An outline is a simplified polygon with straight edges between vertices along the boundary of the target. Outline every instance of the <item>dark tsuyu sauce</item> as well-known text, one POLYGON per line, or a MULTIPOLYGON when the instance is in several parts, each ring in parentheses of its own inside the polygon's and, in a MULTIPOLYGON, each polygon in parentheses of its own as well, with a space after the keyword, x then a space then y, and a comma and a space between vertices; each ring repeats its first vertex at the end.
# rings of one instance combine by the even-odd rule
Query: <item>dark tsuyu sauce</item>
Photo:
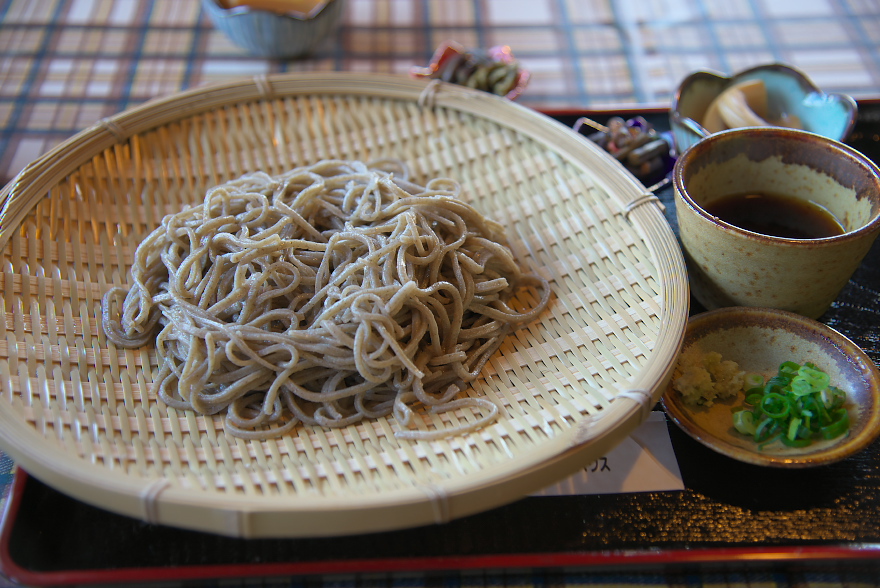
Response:
POLYGON ((703 207, 708 213, 727 223, 752 232, 778 237, 796 239, 814 239, 831 237, 843 234, 845 231, 840 222, 826 209, 810 201, 779 194, 752 192, 754 193, 735 194, 719 198, 703 207))

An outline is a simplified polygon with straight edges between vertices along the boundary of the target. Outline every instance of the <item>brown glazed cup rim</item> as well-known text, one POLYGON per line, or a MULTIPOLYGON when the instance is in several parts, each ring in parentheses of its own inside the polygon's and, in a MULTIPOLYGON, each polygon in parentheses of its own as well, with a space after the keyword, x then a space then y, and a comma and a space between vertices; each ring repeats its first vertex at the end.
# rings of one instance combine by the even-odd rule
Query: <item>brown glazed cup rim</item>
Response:
POLYGON ((721 131, 705 138, 692 145, 676 160, 673 171, 673 180, 676 195, 682 199, 685 204, 703 218, 721 228, 752 239, 768 243, 775 243, 793 246, 809 245, 858 239, 867 234, 880 231, 880 169, 874 162, 861 152, 839 141, 809 131, 780 127, 741 127, 721 131), (808 141, 820 143, 828 148, 829 155, 833 154, 850 159, 856 165, 861 165, 873 176, 878 192, 878 200, 877 211, 869 222, 856 229, 829 237, 809 239, 800 239, 772 236, 750 231, 724 221, 709 213, 698 204, 685 187, 685 167, 705 151, 712 148, 715 143, 726 141, 739 136, 756 141, 772 138, 796 141, 808 141))

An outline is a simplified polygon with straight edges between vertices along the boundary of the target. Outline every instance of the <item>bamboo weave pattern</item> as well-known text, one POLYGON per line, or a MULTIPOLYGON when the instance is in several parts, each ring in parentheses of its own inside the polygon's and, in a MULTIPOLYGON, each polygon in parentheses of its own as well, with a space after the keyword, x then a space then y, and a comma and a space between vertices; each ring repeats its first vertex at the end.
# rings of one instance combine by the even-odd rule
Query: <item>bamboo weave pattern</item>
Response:
MULTIPOLYGON (((354 499, 410 488, 453 484, 484 471, 498 472, 575 427, 585 418, 598 418, 652 358, 663 323, 663 272, 650 245, 626 217, 625 205, 608 196, 600 183, 544 143, 488 118, 441 106, 427 109, 414 102, 379 96, 297 95, 267 97, 199 112, 131 137, 97 153, 41 196, 2 249, 3 276, 0 348, 0 407, 66 459, 131 479, 164 480, 163 486, 233 500, 237 497, 322 497, 354 499), (396 157, 409 163, 413 180, 444 176, 461 181, 465 198, 485 215, 502 223, 519 261, 551 282, 555 298, 539 320, 510 336, 486 366, 483 375, 466 394, 488 398, 500 406, 501 420, 478 433, 431 442, 396 439, 386 418, 336 430, 302 426, 280 439, 252 442, 224 435, 220 418, 170 409, 148 392, 158 361, 154 348, 117 349, 106 341, 100 327, 101 295, 113 285, 126 283, 134 248, 164 215, 201 200, 207 188, 256 169, 275 175, 294 166, 328 158, 369 160, 396 157)), ((428 428, 477 418, 466 408, 439 415, 423 415, 428 428)))

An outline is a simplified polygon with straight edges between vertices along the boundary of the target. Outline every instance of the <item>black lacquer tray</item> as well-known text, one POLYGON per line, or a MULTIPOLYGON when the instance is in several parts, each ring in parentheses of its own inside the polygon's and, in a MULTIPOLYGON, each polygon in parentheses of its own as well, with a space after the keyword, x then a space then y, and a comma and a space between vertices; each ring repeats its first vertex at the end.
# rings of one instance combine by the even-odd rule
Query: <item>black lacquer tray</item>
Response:
MULTIPOLYGON (((846 559, 850 566, 880 571, 880 441, 855 457, 823 467, 803 470, 775 470, 739 463, 703 447, 669 423, 669 430, 686 487, 685 491, 589 496, 530 497, 504 507, 442 525, 402 531, 326 539, 266 540, 236 539, 146 524, 74 501, 18 470, 0 532, 0 565, 7 576, 30 585, 224 578, 322 573, 433 571, 472 569, 638 569, 731 566, 817 566, 846 559)), ((879 240, 833 306, 820 320, 848 336, 876 362, 880 361, 880 244, 879 240)), ((880 102, 862 102, 858 125, 848 143, 880 162, 880 102)), ((641 114, 661 132, 668 128, 666 111, 612 112, 550 113, 569 126, 582 115, 603 123, 612 115, 630 117, 641 114)), ((657 191, 672 227, 677 229, 670 185, 657 191)), ((692 314, 703 310, 694 301, 692 314)))

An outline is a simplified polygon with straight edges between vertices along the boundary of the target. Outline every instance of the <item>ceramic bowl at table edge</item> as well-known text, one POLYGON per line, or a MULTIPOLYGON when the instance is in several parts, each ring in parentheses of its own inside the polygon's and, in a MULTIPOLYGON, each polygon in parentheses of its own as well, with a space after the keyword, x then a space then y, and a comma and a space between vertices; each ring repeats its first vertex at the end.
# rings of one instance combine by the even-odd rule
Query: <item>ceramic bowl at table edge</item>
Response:
POLYGON ((688 435, 705 446, 723 455, 753 465, 786 468, 802 468, 826 465, 850 457, 870 445, 880 433, 880 372, 869 356, 855 344, 839 332, 819 322, 788 311, 754 307, 727 307, 698 314, 689 319, 681 352, 698 343, 703 352, 716 351, 725 359, 735 360, 745 372, 757 371, 766 377, 773 375, 782 361, 791 360, 801 363, 811 361, 828 373, 833 384, 846 390, 851 422, 849 433, 830 441, 818 441, 807 448, 791 448, 777 442, 760 450, 754 441, 736 432, 732 424, 732 410, 742 404, 742 396, 732 400, 717 401, 710 408, 685 405, 672 383, 678 372, 677 368, 660 402, 670 419, 688 435))
POLYGON ((857 120, 858 106, 853 97, 838 93, 825 93, 802 71, 792 66, 778 63, 771 63, 748 68, 729 76, 710 70, 698 70, 685 77, 674 92, 669 115, 675 149, 679 155, 689 147, 710 134, 700 123, 710 103, 728 87, 742 81, 757 79, 763 80, 767 88, 768 102, 788 113, 799 116, 805 130, 839 141, 844 141, 851 133, 857 120))
POLYGON ((224 7, 216 0, 201 0, 202 7, 215 27, 237 45, 260 57, 275 58, 292 58, 304 56, 314 51, 324 40, 335 32, 339 26, 344 6, 346 0, 328 0, 318 3, 314 9, 307 13, 292 12, 284 13, 253 9, 247 6, 224 7))

